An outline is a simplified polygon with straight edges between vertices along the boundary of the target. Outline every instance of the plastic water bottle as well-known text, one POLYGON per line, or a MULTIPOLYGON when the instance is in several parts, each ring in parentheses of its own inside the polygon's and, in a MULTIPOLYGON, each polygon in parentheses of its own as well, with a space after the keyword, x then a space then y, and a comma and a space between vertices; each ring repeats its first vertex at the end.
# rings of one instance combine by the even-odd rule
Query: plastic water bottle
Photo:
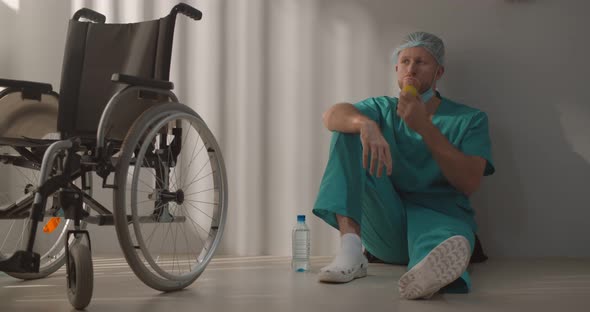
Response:
POLYGON ((310 232, 308 227, 305 222, 305 215, 297 215, 297 223, 293 229, 292 236, 292 269, 297 272, 302 272, 309 271, 310 267, 310 232))

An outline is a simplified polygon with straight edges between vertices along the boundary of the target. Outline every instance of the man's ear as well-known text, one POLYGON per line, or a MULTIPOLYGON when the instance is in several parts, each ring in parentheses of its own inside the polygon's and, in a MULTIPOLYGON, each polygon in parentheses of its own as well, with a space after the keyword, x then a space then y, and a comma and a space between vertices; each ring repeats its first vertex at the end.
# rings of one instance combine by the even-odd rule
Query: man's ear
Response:
POLYGON ((439 80, 443 75, 445 71, 445 68, 442 66, 440 66, 437 73, 437 80, 439 80))
POLYGON ((396 63, 395 67, 395 71, 397 74, 398 70, 398 66, 396 63))

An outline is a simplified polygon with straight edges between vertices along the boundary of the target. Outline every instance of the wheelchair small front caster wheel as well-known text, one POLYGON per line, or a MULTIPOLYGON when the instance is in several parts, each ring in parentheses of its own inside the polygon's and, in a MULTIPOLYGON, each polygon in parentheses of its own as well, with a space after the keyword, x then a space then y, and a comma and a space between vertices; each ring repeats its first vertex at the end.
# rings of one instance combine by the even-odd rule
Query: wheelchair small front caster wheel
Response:
POLYGON ((93 290, 93 270, 91 254, 89 247, 80 243, 77 243, 72 246, 69 253, 67 278, 68 280, 68 298, 72 306, 77 309, 81 310, 87 307, 91 301, 93 290))

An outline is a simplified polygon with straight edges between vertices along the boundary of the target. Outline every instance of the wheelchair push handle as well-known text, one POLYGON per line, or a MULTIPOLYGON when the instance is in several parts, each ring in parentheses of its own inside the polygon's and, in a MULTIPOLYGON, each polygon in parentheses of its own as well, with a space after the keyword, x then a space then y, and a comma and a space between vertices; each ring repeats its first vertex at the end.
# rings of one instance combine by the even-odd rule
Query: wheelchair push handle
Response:
POLYGON ((75 13, 72 19, 78 21, 79 21, 81 17, 87 19, 96 23, 105 23, 106 19, 105 15, 102 14, 87 8, 82 8, 75 12, 75 13))
POLYGON ((173 8, 170 13, 172 15, 176 15, 177 13, 181 13, 195 20, 201 20, 202 16, 202 12, 195 8, 187 4, 183 3, 180 3, 173 7, 173 8))

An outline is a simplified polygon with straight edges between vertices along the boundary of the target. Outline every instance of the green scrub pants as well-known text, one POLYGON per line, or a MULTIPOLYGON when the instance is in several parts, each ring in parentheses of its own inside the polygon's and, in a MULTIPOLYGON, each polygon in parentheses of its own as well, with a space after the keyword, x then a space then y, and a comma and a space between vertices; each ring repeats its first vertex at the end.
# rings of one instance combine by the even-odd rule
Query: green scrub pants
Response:
MULTIPOLYGON (((461 235, 467 238, 473 251, 475 236, 471 227, 467 222, 432 209, 403 200, 403 194, 396 189, 390 177, 385 174, 378 178, 362 168, 362 148, 359 135, 334 132, 332 139, 329 159, 314 208, 313 213, 338 230, 336 214, 351 218, 360 225, 363 245, 370 253, 387 263, 403 265, 407 264, 409 269, 421 261, 437 245, 454 235, 461 235)), ((471 283, 468 272, 464 272, 461 277, 443 289, 443 292, 454 293, 468 293, 471 287, 471 283)), ((394 159, 393 170, 397 169, 394 159)))

